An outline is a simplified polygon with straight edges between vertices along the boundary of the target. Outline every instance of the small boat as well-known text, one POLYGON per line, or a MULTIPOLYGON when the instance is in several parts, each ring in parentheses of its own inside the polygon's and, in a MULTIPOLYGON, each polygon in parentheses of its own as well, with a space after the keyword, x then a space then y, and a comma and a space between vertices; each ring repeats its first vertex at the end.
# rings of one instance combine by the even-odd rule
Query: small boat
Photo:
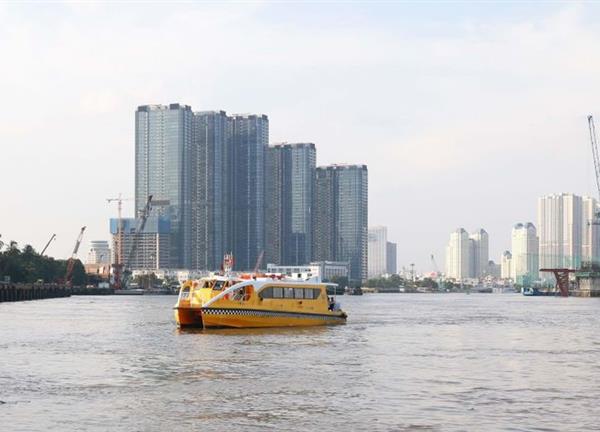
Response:
POLYGON ((557 292, 553 291, 542 291, 537 288, 533 287, 523 287, 522 290, 522 294, 525 296, 557 296, 557 292))
POLYGON ((361 287, 347 287, 346 290, 346 294, 349 295, 363 295, 363 291, 361 287))
POLYGON ((115 295, 143 295, 145 294, 145 290, 141 288, 133 288, 129 289, 115 289, 114 292, 115 295))
POLYGON ((292 326, 314 326, 346 323, 347 315, 327 292, 328 285, 315 278, 304 280, 293 279, 279 275, 217 275, 194 281, 187 281, 181 285, 177 303, 174 307, 175 317, 178 327, 223 328, 287 327, 292 326))

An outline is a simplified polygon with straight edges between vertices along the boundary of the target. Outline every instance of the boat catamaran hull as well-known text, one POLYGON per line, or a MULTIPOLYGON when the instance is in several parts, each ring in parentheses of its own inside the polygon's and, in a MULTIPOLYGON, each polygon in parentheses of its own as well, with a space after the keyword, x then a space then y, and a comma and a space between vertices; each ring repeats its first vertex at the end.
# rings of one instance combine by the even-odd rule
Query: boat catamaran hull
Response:
POLYGON ((219 277, 205 278, 195 282, 189 281, 182 285, 177 303, 174 308, 177 325, 181 328, 191 327, 210 328, 251 328, 330 325, 346 323, 346 315, 327 295, 326 284, 314 281, 300 281, 271 277, 260 277, 244 280, 221 276, 219 277))

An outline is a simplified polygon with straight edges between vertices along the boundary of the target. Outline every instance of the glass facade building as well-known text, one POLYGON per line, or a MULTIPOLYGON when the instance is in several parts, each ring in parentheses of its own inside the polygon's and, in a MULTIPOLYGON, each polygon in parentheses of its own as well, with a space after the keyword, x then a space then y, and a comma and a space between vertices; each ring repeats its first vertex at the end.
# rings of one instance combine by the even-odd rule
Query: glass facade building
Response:
MULTIPOLYGON (((348 263, 350 279, 360 281, 367 278, 368 208, 368 178, 366 165, 334 165, 316 168, 316 147, 313 143, 282 144, 269 147, 269 121, 267 116, 250 114, 229 116, 223 111, 193 112, 190 106, 178 104, 139 106, 135 114, 135 208, 137 217, 145 206, 149 195, 162 203, 153 207, 151 216, 169 222, 168 232, 160 231, 161 251, 159 259, 161 267, 207 270, 219 270, 225 253, 234 253, 234 270, 252 270, 262 253, 266 255, 260 267, 264 269, 267 263, 282 265, 304 265, 313 261, 348 263), (165 247, 169 248, 168 253, 162 253, 165 247)), ((136 256, 137 264, 151 262, 136 256)))
POLYGON ((314 259, 320 261, 347 261, 350 266, 349 278, 356 281, 363 281, 367 279, 368 251, 368 174, 367 165, 331 165, 316 168, 316 198, 313 242, 315 246, 314 259))
POLYGON ((310 262, 312 257, 312 209, 314 201, 314 192, 316 161, 316 149, 314 143, 299 143, 297 144, 281 144, 270 146, 267 151, 266 168, 267 179, 266 184, 266 263, 281 265, 304 265, 310 262))
POLYGON ((233 166, 233 149, 231 135, 231 121, 224 111, 212 111, 208 112, 195 112, 193 117, 192 136, 192 212, 192 246, 191 253, 192 261, 191 266, 196 269, 215 270, 221 266, 224 254, 232 251, 232 220, 233 174, 235 170, 233 166))
POLYGON ((167 105, 147 105, 138 107, 135 117, 135 209, 138 214, 144 208, 149 195, 153 195, 153 201, 168 201, 168 205, 153 208, 153 213, 166 217, 171 221, 170 267, 191 267, 191 210, 192 188, 190 183, 191 165, 190 155, 192 140, 192 112, 190 106, 177 104, 167 105))
POLYGON ((231 120, 231 135, 233 150, 233 204, 232 208, 233 214, 232 220, 233 226, 233 251, 235 260, 234 269, 239 270, 248 270, 253 269, 260 255, 265 252, 265 159, 269 134, 269 123, 267 115, 232 115, 231 120))

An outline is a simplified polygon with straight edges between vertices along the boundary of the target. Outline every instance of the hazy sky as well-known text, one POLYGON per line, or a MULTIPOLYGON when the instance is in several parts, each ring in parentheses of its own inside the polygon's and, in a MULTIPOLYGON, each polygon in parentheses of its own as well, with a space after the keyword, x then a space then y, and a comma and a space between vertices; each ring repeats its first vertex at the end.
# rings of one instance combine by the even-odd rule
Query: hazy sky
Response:
POLYGON ((315 142, 319 165, 340 162, 369 164, 369 223, 389 226, 389 239, 398 243, 399 267, 415 262, 419 271, 431 271, 430 253, 443 268, 445 247, 450 232, 460 226, 470 231, 483 226, 490 234, 490 255, 497 261, 502 250, 509 248, 511 226, 518 221, 536 221, 536 198, 554 191, 596 195, 586 119, 587 113, 600 113, 600 5, 563 3, 495 4, 443 3, 416 4, 315 2, 308 4, 243 3, 237 4, 68 4, 0 4, 0 156, 2 172, 0 226, 3 241, 11 239, 41 249, 53 231, 58 235, 48 254, 63 258, 69 255, 81 225, 88 227, 80 254, 85 257, 90 239, 108 239, 108 218, 116 216, 116 209, 104 200, 120 193, 134 197, 134 110, 141 104, 181 102, 200 110, 265 113, 270 117, 270 142, 315 142))

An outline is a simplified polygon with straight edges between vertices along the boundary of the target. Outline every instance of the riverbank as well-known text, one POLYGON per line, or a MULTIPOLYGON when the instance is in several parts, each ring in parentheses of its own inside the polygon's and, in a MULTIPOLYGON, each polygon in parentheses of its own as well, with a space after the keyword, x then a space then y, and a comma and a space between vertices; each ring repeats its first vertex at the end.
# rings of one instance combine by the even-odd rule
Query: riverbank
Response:
POLYGON ((56 284, 21 284, 1 282, 0 285, 0 302, 11 302, 33 300, 37 300, 53 298, 70 297, 72 293, 69 288, 56 284))

